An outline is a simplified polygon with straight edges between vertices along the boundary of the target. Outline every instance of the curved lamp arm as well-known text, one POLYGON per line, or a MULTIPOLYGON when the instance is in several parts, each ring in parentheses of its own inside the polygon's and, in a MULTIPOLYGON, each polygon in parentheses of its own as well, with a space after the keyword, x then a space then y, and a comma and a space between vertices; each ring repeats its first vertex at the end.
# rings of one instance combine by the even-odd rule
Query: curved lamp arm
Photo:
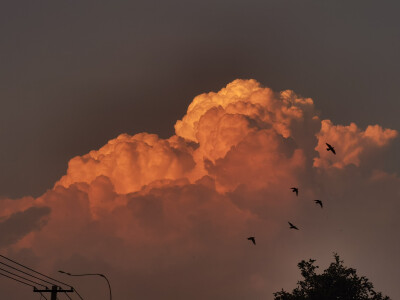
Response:
POLYGON ((60 270, 57 272, 68 275, 69 276, 81 277, 82 276, 99 276, 104 278, 107 282, 109 288, 109 292, 110 300, 112 300, 112 292, 110 283, 108 279, 104 274, 97 273, 93 273, 75 274, 71 274, 71 273, 60 270))

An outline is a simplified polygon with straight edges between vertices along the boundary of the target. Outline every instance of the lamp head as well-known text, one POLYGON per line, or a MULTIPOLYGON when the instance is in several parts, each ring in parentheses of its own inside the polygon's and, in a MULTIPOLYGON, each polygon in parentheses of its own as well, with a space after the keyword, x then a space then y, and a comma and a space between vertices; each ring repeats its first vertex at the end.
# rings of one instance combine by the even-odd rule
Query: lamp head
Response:
POLYGON ((58 272, 63 274, 70 275, 72 275, 70 273, 60 270, 58 272))

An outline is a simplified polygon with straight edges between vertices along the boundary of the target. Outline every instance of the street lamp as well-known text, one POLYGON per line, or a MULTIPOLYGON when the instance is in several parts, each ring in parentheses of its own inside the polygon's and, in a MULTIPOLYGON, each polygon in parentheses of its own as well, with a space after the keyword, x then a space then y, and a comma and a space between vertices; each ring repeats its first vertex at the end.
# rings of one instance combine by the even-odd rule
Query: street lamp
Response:
POLYGON ((71 274, 71 273, 60 270, 57 272, 68 275, 69 276, 99 276, 104 278, 107 282, 109 289, 110 300, 112 300, 112 292, 110 283, 106 276, 103 274, 98 273, 94 273, 76 274, 71 274))

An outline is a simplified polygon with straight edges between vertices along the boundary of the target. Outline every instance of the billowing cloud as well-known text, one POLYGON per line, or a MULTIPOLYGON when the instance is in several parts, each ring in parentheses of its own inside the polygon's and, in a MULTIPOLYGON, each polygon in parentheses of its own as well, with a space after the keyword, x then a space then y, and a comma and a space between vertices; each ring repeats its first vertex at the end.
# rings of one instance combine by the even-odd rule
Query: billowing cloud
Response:
POLYGON ((74 183, 81 182, 90 183, 99 176, 105 176, 110 179, 118 193, 127 193, 139 190, 143 186, 156 180, 169 179, 174 179, 184 177, 186 173, 194 167, 193 157, 190 154, 190 146, 186 145, 182 139, 176 136, 172 137, 168 140, 164 140, 153 134, 142 133, 132 136, 122 134, 108 143, 97 151, 93 151, 81 157, 79 156, 74 158, 69 162, 67 174, 61 178, 57 185, 61 185, 67 187, 74 183))
POLYGON ((353 225, 362 245, 369 244, 361 226, 354 226, 351 214, 358 210, 354 203, 370 207, 367 213, 356 217, 361 223, 371 219, 371 212, 379 212, 380 231, 396 217, 390 213, 387 220, 382 218, 388 208, 392 212, 400 206, 395 200, 399 195, 399 177, 368 166, 367 160, 379 154, 397 135, 397 131, 374 125, 362 130, 352 123, 348 126, 335 125, 329 120, 320 120, 312 99, 299 96, 289 90, 277 93, 253 80, 235 80, 220 91, 197 96, 190 105, 185 116, 176 122, 175 135, 165 140, 153 134, 141 133, 134 135, 122 134, 99 149, 70 160, 67 172, 50 190, 36 199, 0 200, 2 224, 18 224, 24 219, 24 226, 11 238, 0 244, 4 251, 52 273, 58 268, 79 272, 99 272, 98 268, 109 275, 119 299, 145 298, 190 299, 270 299, 271 293, 296 281, 296 270, 289 274, 282 272, 293 269, 298 260, 314 255, 314 246, 329 257, 332 251, 344 252, 350 255, 356 251, 344 243, 348 237, 340 234, 343 227, 353 225), (383 190, 387 199, 385 208, 371 201, 377 190, 383 190), (316 197, 323 199, 326 208, 317 211, 312 200, 316 197), (289 219, 302 229, 294 234, 286 228, 289 219), (337 156, 325 150, 326 141, 336 146, 337 156), (245 239, 251 235, 256 236, 257 246, 252 245, 245 239), (289 190, 292 186, 300 186, 299 198, 289 190), (346 213, 341 213, 340 206, 347 207, 346 213), (318 237, 321 243, 316 244, 312 237, 318 237), (352 203, 342 199, 357 198, 352 203), (359 192, 354 198, 353 186, 359 192))
POLYGON ((331 167, 342 168, 348 165, 352 164, 359 167, 362 158, 368 159, 369 156, 381 148, 389 144, 390 141, 398 135, 397 131, 390 129, 384 129, 378 125, 369 125, 364 131, 358 128, 358 127, 355 123, 351 123, 349 126, 335 125, 329 120, 323 120, 321 129, 317 136, 318 138, 318 144, 315 149, 319 152, 319 157, 315 157, 314 164, 315 167, 324 168, 331 167), (326 141, 337 146, 337 157, 332 157, 331 153, 326 151, 326 141))

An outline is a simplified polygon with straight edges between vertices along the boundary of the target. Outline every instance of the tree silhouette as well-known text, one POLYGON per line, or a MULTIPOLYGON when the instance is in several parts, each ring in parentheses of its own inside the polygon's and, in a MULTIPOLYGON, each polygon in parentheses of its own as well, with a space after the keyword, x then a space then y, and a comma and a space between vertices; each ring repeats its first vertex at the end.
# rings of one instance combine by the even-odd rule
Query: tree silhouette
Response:
POLYGON ((298 282, 298 286, 290 294, 284 290, 274 293, 274 300, 390 300, 390 298, 374 291, 372 283, 364 276, 360 277, 356 274, 356 269, 344 267, 342 259, 341 261, 337 253, 334 254, 335 261, 320 275, 315 272, 318 267, 314 265, 315 260, 310 259, 309 261, 302 260, 298 265, 304 280, 298 282))

